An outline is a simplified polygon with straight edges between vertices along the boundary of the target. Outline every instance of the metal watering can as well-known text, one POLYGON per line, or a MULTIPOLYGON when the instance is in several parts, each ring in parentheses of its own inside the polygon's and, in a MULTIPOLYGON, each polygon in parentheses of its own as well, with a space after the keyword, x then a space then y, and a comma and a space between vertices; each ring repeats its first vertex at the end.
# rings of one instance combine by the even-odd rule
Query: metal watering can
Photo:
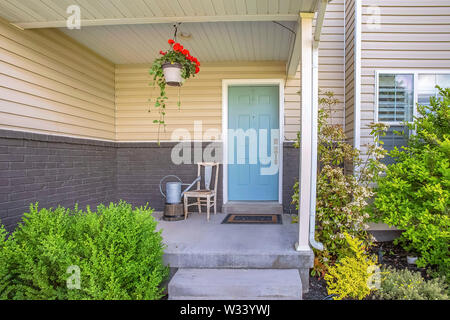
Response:
POLYGON ((182 184, 182 180, 178 177, 174 175, 167 175, 160 180, 160 186, 159 184, 161 194, 166 198, 166 203, 169 204, 177 204, 181 203, 181 199, 184 193, 193 187, 193 185, 201 180, 201 176, 198 176, 191 184, 183 183, 182 184), (165 179, 170 177, 173 177, 179 180, 178 182, 167 182, 166 185, 166 193, 165 195, 162 189, 162 184, 165 179), (181 190, 181 186, 183 185, 188 185, 188 186, 182 193, 181 190))

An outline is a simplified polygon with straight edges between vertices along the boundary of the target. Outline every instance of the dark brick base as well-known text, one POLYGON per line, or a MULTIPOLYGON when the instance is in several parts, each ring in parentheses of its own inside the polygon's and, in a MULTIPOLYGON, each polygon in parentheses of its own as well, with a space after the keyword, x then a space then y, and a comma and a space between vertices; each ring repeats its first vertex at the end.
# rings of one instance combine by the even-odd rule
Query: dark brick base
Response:
MULTIPOLYGON (((192 182, 197 174, 197 165, 176 165, 171 160, 171 154, 174 143, 161 143, 161 147, 154 143, 116 143, 4 130, 0 130, 0 219, 9 231, 13 229, 31 203, 39 202, 39 207, 55 207, 59 205, 72 208, 77 202, 82 209, 88 205, 94 207, 99 204, 122 199, 136 206, 148 204, 159 211, 164 208, 164 199, 159 192, 159 182, 164 175, 174 174, 181 178, 185 184, 192 182)), ((291 205, 292 187, 298 177, 298 165, 299 151, 287 142, 284 146, 283 173, 283 206, 286 213, 295 213, 295 207, 291 205)), ((221 165, 218 186, 218 212, 222 206, 222 187, 223 169, 221 165)), ((196 163, 194 156, 193 151, 191 163, 196 163)), ((204 143, 200 148, 204 149, 208 145, 204 143)))
MULTIPOLYGON (((194 160, 195 147, 192 143, 193 150, 190 164, 177 165, 172 162, 171 157, 172 148, 177 143, 163 143, 159 146, 155 143, 120 143, 117 152, 117 197, 135 205, 145 205, 147 202, 153 208, 161 211, 164 207, 165 200, 160 192, 159 185, 162 178, 167 175, 176 175, 185 183, 191 183, 197 176, 197 166, 194 160)), ((218 190, 218 211, 220 211, 223 203, 222 192, 223 169, 221 165, 219 169, 218 190)), ((201 147, 203 151, 208 144, 204 143, 201 147)), ((165 181, 177 181, 174 177, 165 181)), ((182 186, 183 191, 187 186, 182 186)))
POLYGON ((116 167, 115 163, 116 151, 114 143, 83 139, 78 139, 21 132, 0 130, 0 219, 9 231, 15 226, 31 203, 39 202, 39 207, 55 207, 59 205, 72 208, 76 202, 80 207, 95 206, 101 203, 107 203, 116 199, 116 167))
POLYGON ((284 143, 283 162, 283 208, 285 213, 293 214, 297 212, 295 205, 291 204, 293 192, 293 187, 295 183, 299 178, 299 149, 295 148, 291 142, 284 143))

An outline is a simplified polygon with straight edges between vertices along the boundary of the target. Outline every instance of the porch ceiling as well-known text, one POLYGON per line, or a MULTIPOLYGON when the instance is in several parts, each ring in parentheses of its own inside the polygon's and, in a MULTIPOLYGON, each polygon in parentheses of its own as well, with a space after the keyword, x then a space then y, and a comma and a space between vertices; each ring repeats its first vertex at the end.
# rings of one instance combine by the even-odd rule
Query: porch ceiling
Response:
POLYGON ((272 21, 277 21, 292 30, 296 31, 299 12, 316 12, 319 0, 141 0, 0 0, 0 16, 15 25, 25 29, 50 27, 58 28, 69 36, 116 64, 148 63, 158 56, 159 50, 167 48, 167 39, 173 37, 173 23, 182 22, 178 33, 191 34, 190 38, 178 38, 200 61, 254 61, 263 60, 288 61, 295 37, 291 31, 272 21), (70 30, 65 27, 67 17, 66 8, 71 5, 79 5, 81 12, 81 30, 70 30))
MULTIPOLYGON (((215 61, 249 61, 264 60, 287 61, 294 36, 292 32, 272 22, 216 22, 212 23, 184 23, 180 25, 179 32, 192 34, 191 39, 176 38, 202 62, 215 61)), ((146 24, 144 25, 130 25, 91 27, 78 30, 71 30, 64 28, 60 30, 104 57, 116 64, 150 63, 158 56, 160 50, 165 50, 169 48, 167 40, 173 37, 173 24, 146 24)), ((296 22, 286 22, 282 24, 291 29, 295 28, 296 22)))

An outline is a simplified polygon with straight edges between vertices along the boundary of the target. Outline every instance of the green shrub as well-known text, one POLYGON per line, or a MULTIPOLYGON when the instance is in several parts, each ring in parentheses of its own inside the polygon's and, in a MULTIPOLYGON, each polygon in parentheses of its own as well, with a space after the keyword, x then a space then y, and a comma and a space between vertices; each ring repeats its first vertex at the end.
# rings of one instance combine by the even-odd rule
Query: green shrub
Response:
MULTIPOLYGON (((6 260, 4 254, 4 245, 5 247, 7 233, 3 225, 0 222, 0 293, 4 291, 8 284, 8 276, 7 265, 6 260)), ((0 294, 0 298, 1 300, 1 296, 0 294)))
MULTIPOLYGON (((347 233, 364 241, 367 245, 370 241, 370 235, 366 232, 369 215, 366 209, 367 201, 373 196, 372 185, 375 176, 386 168, 379 160, 384 157, 385 151, 374 143, 367 147, 367 156, 363 158, 360 151, 347 142, 345 133, 342 126, 332 124, 330 118, 332 110, 338 102, 333 93, 327 91, 322 94, 319 101, 320 105, 318 120, 318 156, 320 163, 320 168, 317 178, 316 213, 316 240, 324 244, 324 251, 315 250, 315 257, 313 275, 317 274, 324 275, 328 267, 333 265, 335 261, 344 256, 348 247, 344 234, 347 233), (345 170, 345 164, 351 164, 358 170, 358 174, 353 174, 352 170, 345 170)), ((372 134, 377 142, 379 136, 384 133, 385 125, 377 124, 372 126, 372 134)), ((299 198, 298 182, 293 186, 294 192, 292 201, 298 208, 299 198)), ((299 134, 295 146, 299 148, 300 138, 299 134)))
POLYGON ((366 253, 364 247, 363 242, 345 233, 345 237, 348 244, 349 253, 338 261, 335 265, 330 267, 324 277, 327 283, 327 290, 329 295, 334 295, 334 300, 340 300, 345 298, 362 299, 368 295, 375 287, 372 277, 377 269, 377 260, 375 256, 371 256, 366 253))
POLYGON ((153 210, 145 208, 134 208, 125 202, 107 206, 99 205, 96 212, 65 209, 61 207, 54 209, 38 209, 37 204, 30 206, 30 212, 25 214, 23 221, 7 240, 2 242, 0 253, 0 260, 7 273, 7 281, 0 286, 0 297, 5 299, 159 299, 162 295, 160 284, 169 272, 162 262, 163 250, 162 238, 160 232, 156 232, 156 222, 151 214, 153 210), (71 275, 68 271, 70 266, 77 266, 80 271, 80 289, 69 289, 67 283, 71 275))
POLYGON ((413 123, 408 125, 410 130, 416 133, 409 138, 408 146, 400 150, 396 148, 389 154, 397 161, 393 164, 388 166, 385 176, 378 180, 377 196, 374 201, 374 209, 375 217, 391 226, 405 230, 397 241, 408 251, 419 254, 418 266, 435 265, 441 273, 445 274, 448 280, 450 276, 450 257, 449 253, 450 233, 450 122, 450 89, 440 89, 440 99, 432 98, 430 106, 418 106, 419 117, 414 118, 413 123))
POLYGON ((387 300, 448 300, 448 296, 446 292, 446 284, 444 279, 436 278, 428 281, 424 280, 419 272, 412 272, 407 269, 397 270, 390 268, 385 272, 383 274, 380 288, 376 293, 379 298, 387 300))

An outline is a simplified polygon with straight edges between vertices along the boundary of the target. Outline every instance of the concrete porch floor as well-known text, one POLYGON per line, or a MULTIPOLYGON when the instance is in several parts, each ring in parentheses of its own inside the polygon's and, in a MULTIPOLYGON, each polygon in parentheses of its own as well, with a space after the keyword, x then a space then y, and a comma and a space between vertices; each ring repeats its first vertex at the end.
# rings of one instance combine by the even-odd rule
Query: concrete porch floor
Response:
POLYGON ((291 215, 282 215, 283 223, 270 225, 256 224, 220 224, 227 215, 222 213, 212 214, 209 223, 206 218, 206 214, 190 213, 188 220, 174 221, 162 221, 162 212, 153 214, 158 221, 158 229, 162 229, 163 240, 166 245, 164 260, 172 268, 227 268, 294 269, 310 269, 313 264, 313 254, 311 250, 299 252, 294 250, 294 245, 298 237, 298 224, 291 224, 291 215))

